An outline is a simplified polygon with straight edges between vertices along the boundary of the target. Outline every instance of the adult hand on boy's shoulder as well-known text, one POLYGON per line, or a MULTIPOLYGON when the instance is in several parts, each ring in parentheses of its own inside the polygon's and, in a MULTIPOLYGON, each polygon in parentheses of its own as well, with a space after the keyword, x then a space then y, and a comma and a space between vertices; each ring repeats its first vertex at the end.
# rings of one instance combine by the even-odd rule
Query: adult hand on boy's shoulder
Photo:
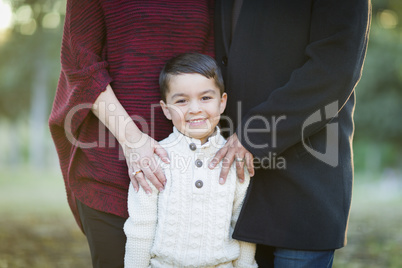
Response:
POLYGON ((164 173, 163 174, 161 164, 156 160, 155 155, 159 157, 164 163, 168 163, 169 161, 167 153, 163 147, 156 141, 150 137, 146 135, 145 141, 142 146, 135 148, 130 148, 129 146, 125 146, 125 154, 128 167, 129 175, 134 188, 137 193, 140 185, 147 194, 151 194, 152 190, 146 180, 147 178, 160 192, 163 191, 166 180, 164 173))
POLYGON ((225 182, 231 166, 234 161, 236 161, 236 170, 237 176, 242 183, 244 180, 244 166, 246 166, 251 177, 254 175, 253 156, 240 142, 236 134, 229 137, 226 143, 216 154, 214 158, 209 165, 209 168, 212 169, 222 160, 222 167, 219 179, 219 184, 224 184, 225 182))

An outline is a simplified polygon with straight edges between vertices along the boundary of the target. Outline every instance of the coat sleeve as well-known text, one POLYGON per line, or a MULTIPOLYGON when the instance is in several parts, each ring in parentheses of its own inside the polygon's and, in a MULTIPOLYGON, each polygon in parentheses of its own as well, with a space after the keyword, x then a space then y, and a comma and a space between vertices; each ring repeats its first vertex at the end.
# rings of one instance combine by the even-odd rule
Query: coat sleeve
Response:
POLYGON ((105 59, 105 40, 106 32, 103 11, 98 1, 93 0, 89 1, 68 0, 67 5, 63 36, 61 48, 61 73, 55 98, 49 122, 51 129, 55 127, 65 127, 63 123, 67 122, 71 128, 71 134, 75 136, 78 129, 90 111, 92 105, 100 94, 112 80, 108 72, 108 64, 105 59))
POLYGON ((130 182, 128 200, 128 208, 129 218, 125 221, 124 230, 127 238, 126 245, 125 257, 124 261, 127 268, 133 267, 148 267, 151 259, 151 249, 154 241, 157 221, 158 190, 147 180, 152 189, 152 194, 147 195, 141 186, 137 193, 130 182))
POLYGON ((302 129, 306 138, 324 128, 326 124, 336 117, 350 97, 360 77, 367 47, 371 8, 369 0, 315 0, 312 7, 309 44, 305 48, 306 61, 301 67, 293 71, 288 81, 281 87, 274 90, 267 99, 252 109, 243 117, 240 125, 236 131, 243 145, 256 156, 263 157, 272 152, 279 154, 302 140, 302 129), (268 132, 248 132, 247 135, 242 135, 244 129, 267 129, 266 123, 260 120, 252 120, 252 118, 261 117, 269 119, 280 115, 287 116, 282 122, 277 121, 276 128, 268 132), (325 120, 312 124, 310 128, 303 129, 306 119, 324 107, 326 113, 325 120), (257 148, 251 144, 272 144, 274 134, 277 138, 275 146, 267 148, 257 148))
MULTIPOLYGON (((239 258, 234 261, 233 262, 234 267, 241 268, 254 268, 258 267, 256 263, 255 258, 256 244, 243 241, 239 241, 240 249, 240 253, 239 258)), ((232 216, 231 223, 231 230, 233 231, 237 222, 243 204, 244 198, 250 181, 250 177, 246 169, 245 174, 245 179, 243 183, 240 183, 236 177, 236 185, 235 198, 233 206, 232 216)))

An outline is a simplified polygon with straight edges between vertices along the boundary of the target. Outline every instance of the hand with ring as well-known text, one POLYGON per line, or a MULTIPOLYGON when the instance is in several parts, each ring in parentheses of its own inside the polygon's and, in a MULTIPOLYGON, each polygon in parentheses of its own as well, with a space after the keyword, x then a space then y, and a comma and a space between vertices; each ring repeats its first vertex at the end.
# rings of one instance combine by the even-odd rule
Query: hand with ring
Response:
POLYGON ((144 142, 139 146, 132 146, 128 143, 123 146, 125 156, 128 167, 129 174, 133 187, 137 193, 140 185, 147 194, 152 194, 152 189, 145 179, 148 179, 159 191, 163 191, 166 183, 166 178, 161 168, 156 161, 155 154, 165 163, 169 163, 167 152, 160 146, 158 142, 144 133, 144 142))
POLYGON ((137 174, 142 173, 142 170, 136 170, 131 174, 135 177, 137 174))
POLYGON ((248 171, 251 177, 254 176, 253 156, 240 142, 236 134, 229 137, 226 143, 216 154, 214 158, 209 165, 209 168, 212 169, 222 160, 222 168, 219 179, 219 184, 224 184, 225 182, 231 166, 234 160, 236 163, 236 170, 237 176, 242 183, 244 180, 244 165, 246 165, 248 171))

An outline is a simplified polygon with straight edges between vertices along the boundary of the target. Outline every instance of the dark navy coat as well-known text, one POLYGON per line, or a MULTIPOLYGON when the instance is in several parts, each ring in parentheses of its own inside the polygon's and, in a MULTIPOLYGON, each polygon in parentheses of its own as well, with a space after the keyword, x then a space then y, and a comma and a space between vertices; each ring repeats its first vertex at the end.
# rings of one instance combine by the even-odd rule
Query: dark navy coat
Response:
POLYGON ((346 244, 346 236, 351 200, 353 179, 352 139, 354 130, 353 117, 355 106, 355 86, 360 78, 367 47, 371 8, 369 0, 244 0, 233 36, 231 30, 232 0, 217 0, 215 22, 216 58, 222 69, 228 98, 226 113, 233 125, 223 125, 235 130, 242 144, 255 156, 256 174, 252 179, 233 237, 242 240, 279 247, 310 250, 320 250, 340 248, 346 244))

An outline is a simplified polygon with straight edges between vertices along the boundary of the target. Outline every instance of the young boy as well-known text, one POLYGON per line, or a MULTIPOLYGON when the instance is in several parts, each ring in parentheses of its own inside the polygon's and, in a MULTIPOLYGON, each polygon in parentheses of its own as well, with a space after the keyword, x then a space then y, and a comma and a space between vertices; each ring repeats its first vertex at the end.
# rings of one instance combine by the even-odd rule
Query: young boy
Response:
POLYGON ((245 182, 240 184, 233 165, 227 181, 223 186, 218 183, 220 167, 211 170, 206 166, 225 142, 217 125, 226 105, 227 96, 225 92, 220 71, 215 61, 211 57, 201 54, 189 53, 180 55, 167 62, 160 75, 161 105, 165 116, 173 122, 173 134, 159 143, 169 153, 170 165, 160 163, 167 179, 165 190, 161 193, 150 183, 152 193, 147 195, 141 187, 137 193, 132 186, 129 187, 128 202, 129 217, 123 227, 127 237, 125 261, 125 267, 137 268, 152 267, 257 267, 254 259, 255 244, 235 240, 231 238, 250 179, 249 175, 245 174, 245 182))

